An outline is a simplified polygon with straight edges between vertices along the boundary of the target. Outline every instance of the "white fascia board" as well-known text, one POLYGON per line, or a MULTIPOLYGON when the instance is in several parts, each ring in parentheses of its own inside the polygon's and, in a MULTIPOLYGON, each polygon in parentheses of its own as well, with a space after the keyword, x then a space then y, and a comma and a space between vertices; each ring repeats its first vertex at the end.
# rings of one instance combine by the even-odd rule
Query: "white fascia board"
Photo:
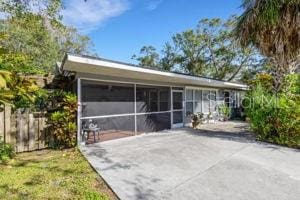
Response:
MULTIPOLYGON (((178 74, 170 72, 167 72, 149 69, 131 66, 129 65, 107 61, 95 59, 83 57, 71 55, 67 55, 66 63, 65 64, 64 69, 72 71, 72 66, 68 67, 67 64, 68 62, 89 65, 107 67, 105 68, 119 69, 128 71, 137 72, 145 74, 163 76, 172 78, 176 78, 179 80, 191 81, 195 84, 195 81, 199 81, 199 83, 203 84, 207 83, 209 86, 224 87, 243 89, 247 89, 247 86, 242 84, 215 80, 207 78, 197 77, 182 74, 178 74)), ((88 73, 88 70, 84 72, 88 73)), ((98 69, 101 70, 101 68, 98 69)))

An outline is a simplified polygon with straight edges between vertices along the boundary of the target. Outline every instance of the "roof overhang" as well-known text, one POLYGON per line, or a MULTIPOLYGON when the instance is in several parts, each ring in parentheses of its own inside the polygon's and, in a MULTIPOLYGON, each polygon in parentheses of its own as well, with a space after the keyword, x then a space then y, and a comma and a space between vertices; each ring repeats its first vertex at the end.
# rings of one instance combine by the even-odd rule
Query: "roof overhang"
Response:
POLYGON ((94 74, 125 78, 139 79, 141 80, 156 81, 170 83, 183 84, 183 85, 215 87, 221 88, 236 89, 244 90, 247 89, 247 85, 229 82, 200 77, 169 72, 162 71, 139 67, 127 64, 104 60, 74 55, 67 54, 62 65, 62 69, 68 71, 94 74))

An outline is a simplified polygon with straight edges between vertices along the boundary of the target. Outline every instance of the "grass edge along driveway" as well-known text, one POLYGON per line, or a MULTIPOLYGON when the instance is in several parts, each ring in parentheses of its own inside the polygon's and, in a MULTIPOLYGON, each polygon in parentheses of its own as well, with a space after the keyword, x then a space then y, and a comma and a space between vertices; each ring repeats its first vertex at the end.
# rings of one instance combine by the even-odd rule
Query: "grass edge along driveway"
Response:
POLYGON ((94 171, 78 150, 74 149, 70 149, 68 150, 46 150, 16 154, 18 155, 6 164, 0 164, 0 199, 84 199, 97 200, 118 199, 109 188, 99 175, 94 171))

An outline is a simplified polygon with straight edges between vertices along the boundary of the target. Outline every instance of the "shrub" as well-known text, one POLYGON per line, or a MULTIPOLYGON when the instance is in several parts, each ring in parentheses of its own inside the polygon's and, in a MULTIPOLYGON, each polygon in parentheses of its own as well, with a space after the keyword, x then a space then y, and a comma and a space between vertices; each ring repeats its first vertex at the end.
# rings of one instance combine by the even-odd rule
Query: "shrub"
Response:
POLYGON ((204 118, 204 114, 202 113, 196 113, 191 115, 192 121, 192 126, 194 129, 198 127, 199 124, 203 123, 204 118))
POLYGON ((274 79, 273 78, 270 74, 264 73, 260 73, 262 74, 257 74, 255 78, 255 79, 248 81, 248 83, 251 88, 255 88, 259 85, 262 85, 266 91, 270 92, 272 91, 274 79))
POLYGON ((268 141, 274 143, 285 145, 292 147, 300 148, 300 107, 299 84, 299 75, 291 75, 286 78, 285 83, 282 89, 282 92, 276 94, 272 93, 269 89, 260 84, 256 85, 247 95, 247 104, 245 107, 247 116, 250 118, 250 122, 251 128, 256 135, 257 139, 264 141, 268 141))
POLYGON ((14 150, 12 146, 13 145, 7 144, 5 144, 1 136, 0 139, 0 163, 4 162, 4 163, 6 162, 14 156, 14 150))
POLYGON ((42 89, 37 85, 35 80, 27 77, 23 77, 16 73, 3 70, 0 70, 0 104, 9 104, 16 108, 21 108, 40 109, 41 105, 41 101, 45 102, 44 100, 47 94, 46 90, 42 89))
POLYGON ((231 114, 231 109, 227 106, 223 104, 219 106, 219 112, 222 116, 224 121, 227 121, 229 118, 231 114))
POLYGON ((69 92, 58 92, 51 97, 56 99, 51 101, 53 101, 57 103, 55 105, 56 109, 50 114, 48 121, 49 124, 55 139, 55 145, 60 148, 65 148, 74 147, 76 144, 76 132, 77 128, 76 123, 77 99, 76 95, 69 92))

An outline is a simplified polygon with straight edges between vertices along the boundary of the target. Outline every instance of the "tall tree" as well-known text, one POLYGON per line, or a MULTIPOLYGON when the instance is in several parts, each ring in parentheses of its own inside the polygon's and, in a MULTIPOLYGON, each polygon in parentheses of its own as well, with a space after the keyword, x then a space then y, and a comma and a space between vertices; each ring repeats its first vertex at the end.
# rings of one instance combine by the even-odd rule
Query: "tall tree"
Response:
MULTIPOLYGON (((23 66, 34 66, 34 70, 24 70, 24 68, 10 69, 25 73, 44 73, 53 71, 56 62, 61 60, 65 52, 89 54, 89 50, 91 43, 88 37, 79 34, 76 29, 67 26, 62 23, 62 16, 59 15, 62 8, 61 0, 44 0, 40 1, 34 0, 2 0, 0 4, 0 11, 7 13, 7 18, 1 21, 0 32, 7 34, 7 38, 0 41, 0 44, 10 51, 12 53, 25 55, 26 64, 23 66)), ((6 69, 8 69, 6 64, 6 69)))
POLYGON ((204 69, 205 60, 204 41, 202 35, 198 34, 197 31, 193 30, 188 30, 181 33, 176 34, 172 37, 172 41, 174 46, 176 56, 174 57, 175 59, 175 63, 177 63, 182 71, 193 75, 205 75, 205 67, 204 69))
POLYGON ((204 19, 199 22, 197 29, 198 34, 202 36, 203 40, 204 51, 205 61, 205 70, 207 75, 217 79, 231 81, 236 79, 240 80, 242 75, 248 70, 260 64, 261 60, 255 48, 251 47, 243 48, 238 44, 233 36, 233 26, 236 20, 236 17, 232 17, 226 21, 222 21, 222 20, 218 18, 212 19, 204 19))
MULTIPOLYGON (((189 74, 209 77, 227 81, 238 80, 244 80, 251 77, 255 71, 260 70, 259 66, 263 60, 257 51, 253 46, 246 47, 242 47, 236 40, 233 33, 234 24, 236 20, 235 16, 226 21, 223 21, 218 18, 200 20, 196 29, 192 29, 173 35, 171 43, 166 43, 163 48, 161 57, 159 61, 155 61, 155 68, 159 67, 168 70, 174 70, 184 72, 189 74)), ((138 61, 149 60, 150 55, 141 55, 138 61)), ((158 54, 153 47, 151 54, 156 56, 158 59, 158 54)))
POLYGON ((170 71, 173 69, 176 63, 176 54, 174 48, 169 42, 165 43, 165 44, 161 53, 162 53, 162 58, 160 60, 159 64, 162 68, 163 70, 170 71))
POLYGON ((243 46, 254 45, 260 50, 262 54, 268 57, 273 65, 274 85, 274 89, 276 92, 280 91, 284 76, 289 73, 292 73, 299 69, 300 59, 300 0, 244 0, 243 6, 245 10, 243 14, 239 18, 236 29, 237 36, 243 46))
POLYGON ((159 63, 159 55, 156 51, 156 49, 152 46, 145 46, 141 48, 140 52, 140 56, 134 55, 133 54, 132 59, 135 59, 140 62, 139 63, 140 66, 156 68, 159 68, 158 61, 159 63))

